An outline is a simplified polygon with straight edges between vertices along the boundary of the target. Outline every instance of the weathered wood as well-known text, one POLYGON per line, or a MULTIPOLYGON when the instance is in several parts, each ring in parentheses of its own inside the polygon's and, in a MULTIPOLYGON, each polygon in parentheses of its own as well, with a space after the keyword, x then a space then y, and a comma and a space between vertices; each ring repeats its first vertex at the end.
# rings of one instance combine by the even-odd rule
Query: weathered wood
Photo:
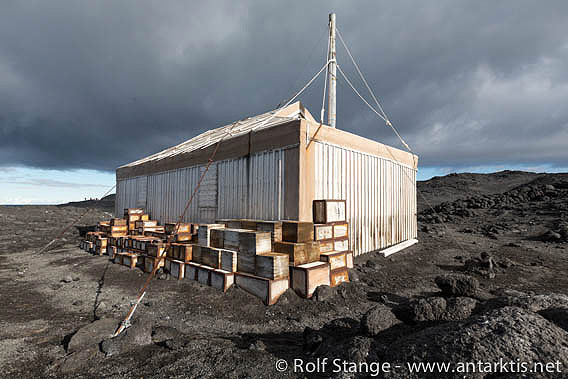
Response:
POLYGON ((126 219, 118 218, 112 218, 110 221, 110 226, 122 226, 126 227, 127 225, 127 221, 126 219))
POLYGON ((210 234, 212 229, 221 229, 226 227, 222 224, 200 224, 198 230, 198 241, 199 245, 204 246, 210 246, 210 234))
POLYGON ((320 224, 324 224, 333 222, 337 222, 346 221, 346 200, 313 200, 313 208, 312 210, 314 223, 320 224))
POLYGON ((354 267, 354 263, 353 252, 351 251, 346 251, 346 254, 347 268, 352 268, 354 267))
POLYGON ((333 237, 333 224, 314 224, 314 240, 318 241, 323 240, 332 239, 333 237))
POLYGON ((314 262, 295 267, 290 267, 292 281, 291 286, 299 295, 308 298, 310 298, 317 287, 321 285, 330 285, 330 271, 329 264, 322 262, 314 262))
POLYGON ((291 266, 297 266, 308 263, 308 256, 305 243, 281 242, 275 242, 273 245, 273 249, 275 252, 284 253, 289 256, 289 261, 291 266))
POLYGON ((212 229, 210 233, 210 246, 212 247, 219 248, 223 248, 224 246, 224 230, 226 229, 212 229))
POLYGON ((349 241, 347 237, 343 237, 334 240, 334 250, 337 251, 348 251, 349 249, 349 241))
POLYGON ((140 215, 144 213, 144 210, 141 208, 127 208, 125 209, 124 210, 124 214, 125 216, 134 215, 140 215))
MULTIPOLYGON (((180 223, 178 227, 177 233, 187 233, 191 234, 192 233, 191 224, 189 223, 180 223)), ((175 226, 176 228, 176 223, 166 223, 164 224, 165 232, 168 234, 172 234, 176 233, 175 226)))
POLYGON ((211 274, 212 268, 208 267, 202 265, 198 267, 197 274, 197 281, 202 284, 206 285, 210 285, 211 274))
POLYGON ((142 220, 138 220, 140 221, 135 221, 135 228, 139 229, 142 228, 149 228, 158 227, 158 221, 154 220, 146 220, 148 221, 142 220))
POLYGON ((270 232, 264 232, 241 229, 224 229, 224 248, 229 250, 236 251, 241 255, 254 255, 271 251, 271 239, 270 232))
POLYGON ((333 238, 348 237, 348 223, 346 222, 338 222, 336 223, 332 223, 333 227, 333 238))
POLYGON ((237 271, 243 273, 254 274, 256 269, 255 265, 255 255, 243 255, 239 253, 237 253, 237 271))
POLYGON ((331 251, 333 252, 320 253, 320 260, 329 264, 330 266, 330 270, 334 270, 338 268, 342 268, 347 266, 346 252, 331 251))
POLYGON ((201 264, 217 269, 221 268, 221 249, 210 247, 203 247, 201 251, 202 256, 201 257, 201 264))
POLYGON ((185 275, 185 263, 181 261, 177 260, 170 260, 170 266, 169 271, 172 277, 176 278, 179 280, 183 279, 185 275))
POLYGON ((161 243, 153 243, 151 244, 147 244, 146 247, 147 254, 152 257, 160 257, 165 255, 165 245, 161 243))
POLYGON ((286 291, 289 286, 289 282, 287 278, 277 280, 273 280, 239 272, 235 274, 235 283, 248 292, 258 297, 267 305, 271 305, 277 302, 278 298, 286 291))
POLYGON ((320 253, 320 243, 317 241, 308 241, 310 242, 306 242, 306 253, 308 261, 308 263, 319 261, 320 253))
POLYGON ((349 282, 349 276, 347 267, 342 267, 344 268, 340 268, 333 270, 330 271, 330 286, 333 287, 337 286, 342 283, 345 282, 349 282))
POLYGON ((271 237, 272 243, 279 242, 277 241, 282 241, 282 221, 258 221, 257 224, 257 230, 260 231, 271 232, 271 237))
POLYGON ((314 232, 313 223, 309 222, 291 221, 283 221, 282 226, 282 240, 288 242, 294 242, 299 243, 306 242, 314 240, 314 232))
POLYGON ((185 279, 196 280, 197 280, 197 276, 198 270, 201 265, 191 262, 185 264, 185 276, 184 274, 185 279))
POLYGON ((126 266, 132 269, 134 269, 139 263, 139 257, 137 254, 133 253, 123 253, 122 256, 122 262, 121 260, 122 265, 126 266))
POLYGON ((144 257, 144 271, 148 273, 152 272, 155 266, 159 268, 164 267, 165 263, 165 259, 164 258, 160 258, 150 257, 146 256, 148 257, 144 257))
POLYGON ((237 270, 237 252, 229 250, 223 249, 221 252, 221 269, 225 271, 232 272, 236 272, 237 270))
POLYGON ((286 278, 289 276, 289 258, 287 254, 277 253, 270 252, 272 253, 264 253, 256 255, 255 264, 255 273, 257 276, 264 277, 272 280, 286 278))
POLYGON ((205 247, 198 245, 194 245, 192 249, 192 262, 199 264, 201 264, 202 260, 202 252, 205 247))
POLYGON ((219 269, 215 270, 211 271, 210 276, 211 274, 210 282, 211 280, 211 287, 222 290, 225 293, 234 283, 234 273, 219 269))

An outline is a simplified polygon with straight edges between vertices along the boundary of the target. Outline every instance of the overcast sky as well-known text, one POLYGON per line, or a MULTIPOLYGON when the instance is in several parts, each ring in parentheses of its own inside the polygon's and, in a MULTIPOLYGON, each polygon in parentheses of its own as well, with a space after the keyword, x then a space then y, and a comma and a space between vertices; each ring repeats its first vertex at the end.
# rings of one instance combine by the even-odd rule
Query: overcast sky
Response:
MULTIPOLYGON (((105 170, 109 179, 115 167, 192 137, 201 131, 272 109, 295 93, 325 63, 327 20, 329 11, 336 11, 338 27, 393 123, 420 157, 420 166, 427 172, 439 169, 459 171, 470 168, 542 168, 557 171, 568 167, 568 2, 564 1, 273 1, 179 1, 3 1, 0 12, 0 170, 36 170, 38 179, 49 178, 51 171, 72 173, 76 170, 105 170)), ((338 87, 338 128, 400 147, 392 132, 358 100, 340 77, 338 87)), ((301 98, 315 116, 319 118, 323 76, 301 98)), ((363 94, 363 89, 344 49, 338 47, 338 61, 363 94)))

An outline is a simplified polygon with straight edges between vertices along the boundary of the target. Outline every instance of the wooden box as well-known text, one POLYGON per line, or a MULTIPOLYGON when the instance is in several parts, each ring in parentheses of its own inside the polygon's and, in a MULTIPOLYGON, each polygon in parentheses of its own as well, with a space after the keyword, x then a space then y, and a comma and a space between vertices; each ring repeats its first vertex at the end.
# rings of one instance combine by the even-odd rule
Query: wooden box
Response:
POLYGON ((349 249, 349 242, 347 237, 341 237, 343 238, 335 239, 334 242, 334 250, 337 251, 348 251, 349 249))
POLYGON ((187 279, 193 280, 197 280, 197 274, 198 270, 201 265, 194 263, 190 262, 185 264, 185 276, 183 276, 187 279))
POLYGON ((258 276, 263 277, 274 280, 278 279, 287 278, 289 275, 289 258, 287 254, 277 253, 270 252, 272 253, 264 253, 256 255, 255 264, 255 274, 258 276))
POLYGON ((330 286, 333 287, 337 286, 342 283, 345 282, 349 282, 349 276, 347 267, 342 267, 344 268, 340 268, 333 270, 330 271, 330 286))
POLYGON ((289 264, 295 266, 296 266, 308 263, 308 257, 305 243, 281 242, 275 242, 272 249, 276 252, 288 254, 289 258, 289 264))
POLYGON ((173 244, 171 245, 175 245, 174 251, 175 249, 174 257, 179 260, 181 261, 188 262, 192 260, 192 254, 194 245, 190 244, 173 244))
POLYGON ((337 222, 332 224, 333 226, 333 238, 335 238, 348 237, 349 233, 348 232, 348 223, 346 222, 337 222))
POLYGON ((158 269, 165 266, 165 258, 146 257, 144 259, 144 271, 150 273, 154 270, 154 267, 158 267, 156 268, 158 269))
POLYGON ((196 245, 194 245, 192 249, 192 262, 196 263, 201 264, 202 260, 202 250, 207 248, 202 246, 196 245))
POLYGON ((197 281, 202 284, 206 285, 210 285, 211 273, 212 269, 201 265, 198 269, 197 272, 197 281))
POLYGON ((126 227, 127 226, 127 222, 126 219, 118 218, 112 218, 110 221, 110 226, 122 226, 126 227))
POLYGON ((334 270, 340 268, 346 267, 347 265, 346 252, 331 251, 333 252, 320 253, 320 260, 329 264, 330 266, 330 270, 334 270))
POLYGON ((224 243, 224 230, 226 229, 212 229, 210 233, 210 246, 216 248, 221 248, 222 250, 224 243))
POLYGON ((160 257, 165 255, 165 245, 161 243, 153 243, 148 245, 144 247, 146 247, 147 254, 152 257, 160 257))
POLYGON ((176 278, 180 280, 184 278, 185 274, 185 263, 181 261, 177 260, 170 260, 170 266, 169 271, 172 277, 176 278))
POLYGON ((334 241, 332 240, 328 240, 324 241, 318 241, 319 243, 319 249, 320 253, 330 252, 335 250, 334 247, 334 241))
POLYGON ((240 225, 241 225, 240 228, 250 230, 257 230, 258 222, 257 220, 242 219, 240 225))
POLYGON ((210 272, 211 278, 210 277, 211 287, 219 289, 225 292, 234 284, 234 273, 219 269, 217 269, 210 272))
POLYGON ((112 246, 108 245, 106 250, 107 254, 109 257, 109 259, 114 259, 114 258, 117 253, 118 248, 116 246, 112 246))
POLYGON ((236 251, 241 255, 255 255, 257 254, 271 251, 271 237, 270 232, 264 232, 241 229, 225 229, 224 236, 224 248, 228 250, 236 251))
POLYGON ((139 257, 137 254, 133 253, 123 253, 121 264, 132 269, 134 269, 139 263, 139 257))
POLYGON ((289 221, 283 221, 282 226, 282 240, 288 242, 294 242, 299 243, 306 242, 314 240, 314 232, 313 223, 309 222, 289 221))
POLYGON ((176 232, 176 229, 175 231, 176 223, 165 223, 164 225, 164 229, 167 234, 187 233, 191 234, 192 230, 191 229, 191 224, 187 223, 180 223, 176 232))
POLYGON ((174 238, 176 242, 192 241, 193 237, 193 234, 186 232, 181 232, 176 234, 175 233, 175 238, 174 238))
POLYGON ((204 246, 210 246, 210 233, 212 229, 221 229, 226 227, 222 224, 201 224, 199 225, 198 234, 198 241, 199 245, 204 246))
POLYGON ((309 241, 311 242, 306 242, 306 251, 308 262, 306 263, 309 263, 319 261, 320 253, 320 243, 317 241, 309 241))
POLYGON ((232 272, 236 272, 237 270, 237 252, 229 250, 222 250, 221 253, 221 269, 225 271, 232 272))
POLYGON ((346 251, 346 256, 347 268, 352 268, 354 267, 354 263, 353 252, 351 251, 346 251))
POLYGON ((312 296, 316 288, 321 285, 330 285, 330 271, 329 264, 322 262, 313 262, 303 265, 290 268, 292 272, 291 276, 292 280, 291 287, 301 296, 308 298, 312 296))
POLYGON ((219 270, 221 263, 221 249, 211 247, 207 248, 203 247, 201 254, 202 254, 201 261, 202 264, 219 270))
POLYGON ((239 253, 237 253, 237 271, 243 273, 254 274, 256 269, 255 257, 257 257, 254 255, 251 256, 247 255, 243 255, 239 253))
POLYGON ((346 204, 345 200, 313 200, 313 219, 314 223, 320 224, 324 224, 334 222, 346 221, 346 204))
POLYGON ((150 218, 149 214, 141 214, 140 216, 140 220, 145 221, 151 220, 150 219, 150 218))
POLYGON ((227 228, 224 230, 223 237, 224 235, 224 240, 223 244, 225 249, 234 251, 238 251, 239 247, 239 233, 241 232, 245 232, 248 230, 237 228, 239 229, 227 228))
POLYGON ((323 240, 332 239, 333 237, 333 224, 315 224, 314 227, 314 240, 318 241, 323 240))
POLYGON ((275 304, 278 299, 289 287, 289 282, 287 278, 277 280, 273 280, 239 272, 240 273, 235 273, 235 283, 248 292, 258 297, 267 305, 275 304))
POLYGON ((257 230, 260 231, 271 232, 271 239, 272 243, 282 241, 282 221, 259 221, 257 224, 257 230))
POLYGON ((137 220, 139 221, 135 221, 135 228, 146 228, 157 227, 158 225, 158 221, 154 220, 146 220, 148 221, 142 220, 137 220))

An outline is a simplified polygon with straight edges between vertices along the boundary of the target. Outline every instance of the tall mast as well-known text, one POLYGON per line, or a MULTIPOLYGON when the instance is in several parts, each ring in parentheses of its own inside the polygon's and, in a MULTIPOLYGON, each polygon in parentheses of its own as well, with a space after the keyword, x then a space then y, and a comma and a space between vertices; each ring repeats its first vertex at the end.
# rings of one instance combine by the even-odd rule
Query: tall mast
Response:
POLYGON ((336 26, 336 16, 334 12, 329 15, 329 53, 328 60, 333 61, 328 64, 328 81, 329 85, 328 90, 328 125, 334 128, 336 127, 336 66, 336 26))

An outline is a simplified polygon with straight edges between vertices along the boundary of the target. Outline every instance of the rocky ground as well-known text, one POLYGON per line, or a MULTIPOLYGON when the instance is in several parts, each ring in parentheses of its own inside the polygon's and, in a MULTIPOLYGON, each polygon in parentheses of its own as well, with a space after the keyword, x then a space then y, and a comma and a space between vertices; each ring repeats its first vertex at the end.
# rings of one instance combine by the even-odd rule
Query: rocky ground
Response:
MULTIPOLYGON (((134 318, 133 326, 116 340, 109 338, 145 280, 147 274, 110 263, 103 257, 92 256, 76 248, 80 236, 75 227, 47 251, 39 254, 36 249, 51 240, 61 228, 82 214, 88 204, 62 207, 49 206, 0 207, 0 368, 3 377, 230 377, 239 378, 316 377, 366 377, 377 373, 382 378, 473 378, 568 377, 568 175, 503 172, 485 175, 473 174, 450 175, 420 183, 419 244, 387 258, 373 252, 356 258, 350 282, 334 289, 320 288, 313 300, 300 299, 290 290, 275 306, 265 307, 259 300, 236 287, 224 294, 191 281, 177 281, 164 276, 153 281, 134 318), (519 363, 538 362, 556 364, 564 373, 518 373, 500 369, 466 374, 455 371, 460 362, 494 363, 502 359, 519 363), (453 362, 454 373, 410 373, 406 364, 410 362, 453 362), (294 358, 319 364, 320 374, 293 372, 294 358), (346 361, 344 371, 354 371, 354 364, 360 373, 333 373, 336 367, 322 359, 346 361), (391 363, 390 372, 378 372, 376 363, 391 363), (290 367, 279 373, 276 362, 283 359, 290 367)), ((82 226, 110 217, 111 205, 106 204, 81 219, 82 226)))

